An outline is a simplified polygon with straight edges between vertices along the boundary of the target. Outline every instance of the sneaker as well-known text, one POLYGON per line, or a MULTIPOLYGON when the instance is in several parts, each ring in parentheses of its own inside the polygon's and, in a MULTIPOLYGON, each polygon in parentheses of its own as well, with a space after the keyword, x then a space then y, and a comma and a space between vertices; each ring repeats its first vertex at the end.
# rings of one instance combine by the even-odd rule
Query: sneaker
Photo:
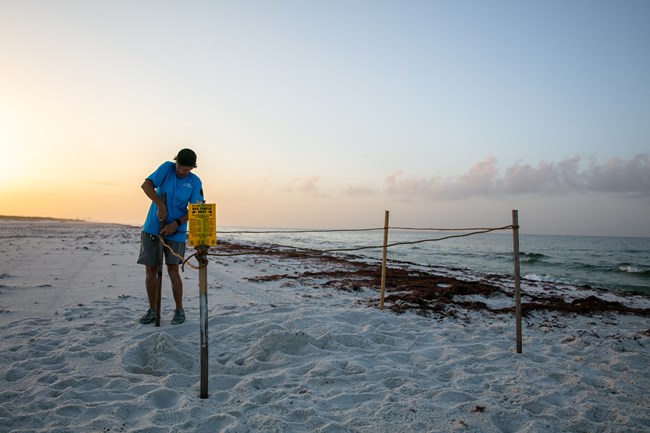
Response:
POLYGON ((182 324, 185 320, 185 315, 184 310, 176 309, 174 312, 174 316, 171 322, 172 325, 182 324))
POLYGON ((156 313, 154 309, 150 308, 149 308, 145 315, 140 318, 139 321, 142 324, 147 324, 151 323, 155 320, 156 316, 156 313))

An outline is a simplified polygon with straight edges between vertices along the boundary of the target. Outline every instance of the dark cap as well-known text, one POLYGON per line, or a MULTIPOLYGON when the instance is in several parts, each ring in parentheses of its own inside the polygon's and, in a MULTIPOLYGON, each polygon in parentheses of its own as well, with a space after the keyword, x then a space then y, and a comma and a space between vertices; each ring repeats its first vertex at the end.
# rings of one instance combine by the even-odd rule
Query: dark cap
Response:
POLYGON ((190 149, 186 148, 179 151, 177 155, 174 159, 179 165, 191 167, 196 168, 196 161, 197 157, 194 151, 190 149))

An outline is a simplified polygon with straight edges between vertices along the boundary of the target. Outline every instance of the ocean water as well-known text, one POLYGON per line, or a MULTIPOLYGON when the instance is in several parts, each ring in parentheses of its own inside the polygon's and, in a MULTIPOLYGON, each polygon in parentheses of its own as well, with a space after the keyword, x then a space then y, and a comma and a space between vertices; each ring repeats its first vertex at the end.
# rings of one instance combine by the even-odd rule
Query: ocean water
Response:
MULTIPOLYGON (((521 278, 531 280, 577 286, 589 286, 618 291, 636 291, 650 294, 650 238, 569 236, 535 235, 520 235, 519 242, 521 278)), ((427 241, 464 233, 401 230, 390 229, 388 243, 419 242, 393 246, 388 249, 388 259, 401 260, 418 264, 460 269, 476 273, 487 273, 514 276, 512 231, 508 230, 435 241, 427 241)), ((380 247, 347 252, 374 259, 382 259, 383 230, 361 231, 332 231, 312 232, 270 229, 224 228, 217 238, 268 244, 275 244, 320 250, 342 249, 371 246, 380 247)))

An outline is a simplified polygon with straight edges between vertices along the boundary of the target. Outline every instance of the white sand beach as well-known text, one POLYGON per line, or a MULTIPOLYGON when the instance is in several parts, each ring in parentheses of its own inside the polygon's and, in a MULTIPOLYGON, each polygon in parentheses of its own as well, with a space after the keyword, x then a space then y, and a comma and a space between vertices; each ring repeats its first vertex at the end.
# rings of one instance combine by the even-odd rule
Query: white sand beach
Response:
MULTIPOLYGON (((346 281, 318 273, 333 267, 347 268, 346 261, 262 254, 211 258, 208 268, 209 345, 209 398, 199 399, 200 363, 198 293, 198 271, 186 267, 183 273, 187 321, 172 327, 173 303, 168 279, 163 282, 162 326, 140 325, 137 319, 147 310, 143 267, 137 264, 139 227, 50 220, 1 219, 0 239, 0 432, 134 432, 149 433, 194 432, 217 433, 269 432, 376 433, 439 432, 523 433, 542 432, 650 432, 650 317, 646 314, 631 314, 608 310, 587 314, 536 309, 523 319, 523 354, 515 353, 515 316, 455 304, 453 314, 419 314, 407 308, 401 315, 389 308, 381 312, 376 305, 379 290, 363 287, 345 291, 346 281)), ((650 308, 650 297, 583 291, 579 296, 594 296, 645 312, 650 308)), ((504 309, 515 303, 505 294, 482 297, 474 294, 465 299, 504 309)), ((571 300, 576 294, 563 287, 554 287, 554 296, 571 300)), ((549 289, 525 284, 524 293, 549 289)))

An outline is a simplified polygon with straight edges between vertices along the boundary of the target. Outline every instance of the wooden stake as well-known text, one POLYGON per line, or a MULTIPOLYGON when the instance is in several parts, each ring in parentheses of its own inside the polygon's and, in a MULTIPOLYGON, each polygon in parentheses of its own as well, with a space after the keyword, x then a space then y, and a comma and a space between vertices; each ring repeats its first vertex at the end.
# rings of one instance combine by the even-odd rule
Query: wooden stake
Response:
POLYGON ((207 254, 208 246, 201 246, 196 248, 199 253, 198 258, 200 264, 199 271, 199 296, 200 318, 200 337, 201 357, 200 394, 200 398, 208 398, 208 319, 207 315, 208 311, 207 306, 207 264, 208 266, 207 254))
POLYGON ((164 247, 162 243, 162 240, 159 236, 158 241, 158 263, 156 287, 156 295, 155 322, 155 326, 158 327, 160 326, 161 314, 161 305, 162 289, 163 271, 163 267, 164 247))
POLYGON ((387 209, 385 213, 384 229, 383 244, 382 264, 381 275, 380 305, 380 310, 384 309, 385 286, 386 274, 387 250, 388 239, 389 219, 389 212, 387 209))
MULTIPOLYGON (((164 249, 162 237, 159 233, 158 244, 158 264, 156 294, 156 303, 155 316, 155 326, 158 327, 160 326, 161 314, 161 307, 163 271, 163 265, 164 249)), ((164 226, 164 220, 159 220, 159 232, 164 226)), ((164 204, 166 205, 166 193, 163 193, 161 197, 164 204)))
POLYGON ((518 210, 512 210, 513 238, 514 271, 515 279, 515 292, 516 314, 516 353, 522 353, 522 312, 521 303, 520 280, 519 242, 518 210))

